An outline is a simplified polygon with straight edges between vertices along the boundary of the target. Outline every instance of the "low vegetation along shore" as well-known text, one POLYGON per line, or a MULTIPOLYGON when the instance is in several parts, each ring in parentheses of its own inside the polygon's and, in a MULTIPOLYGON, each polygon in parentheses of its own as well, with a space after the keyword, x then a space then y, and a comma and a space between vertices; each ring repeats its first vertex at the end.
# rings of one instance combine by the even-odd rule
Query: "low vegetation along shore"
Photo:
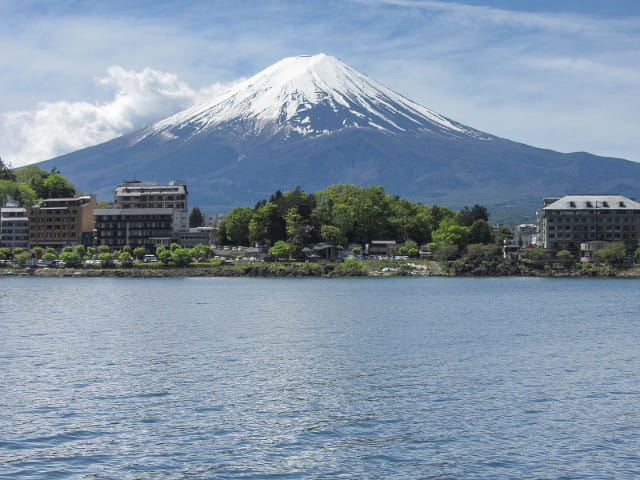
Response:
POLYGON ((10 275, 41 277, 109 277, 134 278, 198 277, 322 277, 327 278, 338 277, 459 276, 480 277, 513 276, 560 277, 610 277, 633 278, 640 277, 640 266, 613 265, 608 263, 580 263, 576 262, 552 263, 542 261, 530 262, 520 260, 507 260, 500 262, 469 263, 453 262, 438 262, 431 260, 366 260, 350 259, 337 263, 321 263, 278 261, 269 262, 259 261, 220 261, 220 259, 211 259, 211 261, 195 262, 184 266, 168 265, 160 263, 134 263, 126 267, 118 266, 85 265, 81 266, 20 267, 6 264, 0 267, 0 275, 10 275))

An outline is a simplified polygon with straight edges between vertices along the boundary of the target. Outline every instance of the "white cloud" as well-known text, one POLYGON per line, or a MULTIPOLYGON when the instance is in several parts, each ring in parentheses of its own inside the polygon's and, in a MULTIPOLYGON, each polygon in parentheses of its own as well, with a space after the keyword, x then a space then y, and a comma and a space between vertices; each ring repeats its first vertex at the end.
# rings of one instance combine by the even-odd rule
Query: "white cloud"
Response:
POLYGON ((193 89, 174 74, 162 72, 148 68, 138 72, 114 66, 108 69, 107 76, 97 79, 97 84, 113 92, 113 99, 104 103, 75 102, 61 101, 40 103, 36 110, 7 112, 0 114, 0 143, 3 147, 2 158, 15 167, 40 161, 103 142, 142 127, 220 93, 230 85, 218 83, 197 90, 193 89))

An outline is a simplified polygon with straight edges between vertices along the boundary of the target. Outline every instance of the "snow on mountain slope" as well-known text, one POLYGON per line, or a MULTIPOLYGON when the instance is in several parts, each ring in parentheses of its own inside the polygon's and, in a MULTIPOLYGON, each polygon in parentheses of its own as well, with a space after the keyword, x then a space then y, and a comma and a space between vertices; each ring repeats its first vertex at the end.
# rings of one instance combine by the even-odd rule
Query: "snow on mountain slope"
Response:
POLYGON ((144 130, 137 142, 149 136, 157 136, 166 140, 189 137, 204 132, 233 129, 236 135, 273 135, 283 133, 285 137, 295 134, 303 136, 315 136, 337 131, 344 128, 371 128, 391 132, 424 131, 483 137, 482 133, 457 123, 411 101, 376 82, 333 57, 323 54, 285 58, 252 77, 239 83, 211 101, 188 109, 159 122, 144 130))

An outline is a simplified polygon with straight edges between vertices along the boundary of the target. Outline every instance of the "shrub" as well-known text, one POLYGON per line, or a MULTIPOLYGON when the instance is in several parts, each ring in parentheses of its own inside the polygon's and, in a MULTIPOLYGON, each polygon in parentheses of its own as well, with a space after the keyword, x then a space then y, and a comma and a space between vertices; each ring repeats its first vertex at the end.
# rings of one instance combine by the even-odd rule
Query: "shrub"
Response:
POLYGON ((119 256, 118 258, 121 263, 122 267, 131 267, 133 264, 133 259, 129 253, 125 251, 123 251, 119 256))
POLYGON ((103 252, 98 255, 98 260, 100 260, 102 264, 102 267, 107 268, 114 266, 113 261, 113 256, 112 254, 107 252, 103 252))
POLYGON ((66 267, 74 268, 80 266, 81 262, 80 256, 76 253, 72 251, 65 251, 60 254, 60 260, 64 262, 66 267))

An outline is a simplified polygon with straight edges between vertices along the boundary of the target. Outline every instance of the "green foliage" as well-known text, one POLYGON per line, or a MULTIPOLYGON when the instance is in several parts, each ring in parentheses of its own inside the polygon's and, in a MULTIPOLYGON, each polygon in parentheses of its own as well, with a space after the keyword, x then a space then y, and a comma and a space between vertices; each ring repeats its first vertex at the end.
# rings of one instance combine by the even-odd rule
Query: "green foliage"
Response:
POLYGON ((343 262, 337 265, 336 266, 334 271, 336 274, 343 275, 358 276, 367 274, 366 268, 364 266, 362 262, 357 259, 353 258, 345 258, 343 262))
MULTIPOLYGON (((460 225, 470 227, 476 222, 480 220, 488 222, 489 218, 489 214, 487 208, 479 205, 475 204, 471 211, 466 205, 460 212, 459 217, 459 221, 460 225)), ((489 243, 487 242, 477 242, 480 243, 489 243)))
POLYGON ((90 257, 92 257, 96 252, 96 248, 91 246, 88 246, 86 250, 86 255, 90 257))
POLYGON ((412 258, 418 258, 419 256, 419 249, 415 248, 409 248, 408 253, 408 255, 412 258))
POLYGON ((193 207, 189 214, 189 226, 190 228, 199 227, 203 225, 204 219, 202 214, 199 208, 197 207, 193 207))
POLYGON ((159 248, 156 250, 156 254, 158 258, 164 265, 168 265, 172 260, 172 253, 171 251, 164 248, 159 248))
POLYGON ((469 230, 469 243, 477 243, 488 244, 494 242, 494 237, 492 229, 485 219, 477 219, 471 226, 469 230))
POLYGON ((110 252, 110 247, 106 245, 102 245, 98 246, 97 250, 99 254, 108 253, 110 252))
POLYGON ((100 252, 97 259, 102 262, 102 267, 107 268, 111 267, 114 265, 113 260, 113 254, 109 252, 102 252, 101 254, 100 252))
POLYGON ((237 245, 249 245, 249 225, 254 211, 249 207, 235 207, 228 215, 223 222, 229 242, 219 242, 223 244, 230 243, 237 245))
POLYGON ((170 250, 173 252, 181 248, 181 246, 177 243, 172 243, 170 246, 170 250))
POLYGON ((626 254, 626 250, 624 242, 612 242, 607 245, 601 249, 595 251, 594 255, 600 259, 606 262, 613 264, 621 262, 626 254))
POLYGON ((48 196, 48 193, 44 185, 44 182, 50 174, 47 171, 42 169, 36 165, 29 165, 20 169, 16 170, 16 180, 21 183, 23 183, 30 187, 35 193, 37 198, 44 198, 48 196))
POLYGON ((277 259, 288 258, 291 250, 291 246, 283 240, 278 240, 270 249, 270 253, 277 259))
POLYGON ((65 246, 62 250, 62 252, 74 252, 73 247, 69 246, 65 246))
POLYGON ((178 248, 172 250, 171 258, 175 265, 180 266, 185 266, 189 265, 192 261, 192 257, 191 253, 189 249, 178 248))
POLYGON ((74 268, 81 265, 81 257, 76 253, 72 251, 68 251, 64 250, 59 256, 60 260, 64 262, 66 267, 74 268))
POLYGON ((31 258, 31 253, 26 251, 22 251, 21 253, 15 254, 14 255, 14 260, 21 266, 25 266, 29 258, 31 258))
POLYGON ((322 225, 321 230, 321 236, 324 242, 328 244, 337 246, 346 244, 346 237, 339 228, 332 225, 322 225))
POLYGON ((352 249, 352 253, 357 256, 359 256, 362 252, 362 250, 358 247, 356 247, 352 249))
POLYGON ((76 245, 74 250, 77 255, 81 258, 85 257, 86 253, 87 255, 87 250, 85 246, 81 244, 77 245, 76 245))
POLYGON ((210 247, 207 246, 202 244, 199 244, 194 247, 191 251, 192 256, 197 258, 198 260, 203 259, 207 259, 211 255, 211 251, 210 247))
POLYGON ((255 211, 249 224, 249 241, 254 242, 263 243, 269 241, 285 240, 286 236, 286 223, 283 217, 279 214, 277 205, 273 203, 269 202, 260 207, 255 211))
POLYGON ((563 259, 569 259, 573 257, 573 256, 569 250, 561 250, 556 253, 556 257, 563 259))
POLYGON ((20 247, 15 247, 12 252, 14 256, 22 253, 26 250, 24 248, 20 247))
POLYGON ((4 251, 0 251, 0 260, 6 260, 7 256, 7 255, 4 251))
POLYGON ((125 251, 123 251, 118 257, 118 258, 120 262, 123 267, 129 267, 133 266, 133 259, 129 253, 125 251))
POLYGON ((48 251, 42 255, 42 260, 48 262, 56 260, 57 258, 56 254, 48 251))
POLYGON ((458 251, 462 251, 469 242, 469 228, 458 225, 453 218, 446 218, 442 220, 438 229, 432 233, 432 238, 438 247, 449 246, 455 246, 458 251))
POLYGON ((552 253, 548 249, 540 248, 527 248, 521 253, 521 257, 524 258, 534 260, 539 260, 550 257, 552 253))
POLYGON ((135 249, 134 247, 133 254, 134 258, 140 261, 144 260, 144 256, 146 252, 145 248, 143 247, 136 247, 135 249))
POLYGON ((508 227, 507 226, 503 226, 501 227, 500 227, 495 239, 495 241, 501 245, 502 245, 506 242, 513 239, 514 238, 514 234, 512 230, 508 227))
POLYGON ((47 197, 52 198, 62 198, 74 196, 76 192, 75 188, 71 182, 58 173, 52 173, 43 181, 43 186, 47 193, 47 197))

